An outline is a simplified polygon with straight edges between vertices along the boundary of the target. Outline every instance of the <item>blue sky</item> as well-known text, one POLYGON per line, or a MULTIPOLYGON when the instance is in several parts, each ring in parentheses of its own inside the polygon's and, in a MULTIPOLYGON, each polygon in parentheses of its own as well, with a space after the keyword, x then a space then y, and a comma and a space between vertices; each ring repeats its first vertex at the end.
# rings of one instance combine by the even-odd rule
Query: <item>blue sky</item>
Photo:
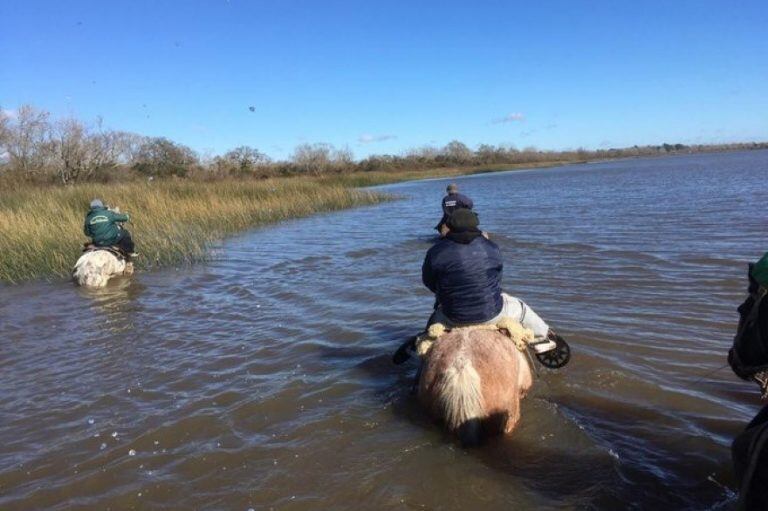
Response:
POLYGON ((101 115, 107 127, 172 138, 201 152, 218 153, 246 143, 280 159, 301 142, 322 142, 349 147, 358 158, 373 153, 398 153, 412 147, 461 140, 473 147, 481 143, 533 146, 546 149, 618 147, 639 144, 768 140, 768 3, 764 1, 645 1, 431 2, 273 1, 220 0, 176 2, 144 1, 7 1, 0 2, 0 108, 10 111, 27 102, 50 111, 55 116, 72 115, 89 120, 101 115))

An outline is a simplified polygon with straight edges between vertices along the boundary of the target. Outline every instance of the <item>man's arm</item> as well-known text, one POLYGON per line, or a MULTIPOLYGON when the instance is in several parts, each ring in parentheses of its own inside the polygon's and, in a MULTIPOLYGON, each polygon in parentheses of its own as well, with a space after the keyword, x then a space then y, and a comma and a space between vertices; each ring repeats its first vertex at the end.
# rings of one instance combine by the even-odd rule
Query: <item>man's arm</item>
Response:
POLYGON ((115 222, 128 222, 129 220, 129 215, 127 214, 117 213, 113 211, 110 210, 109 212, 111 216, 111 220, 115 222))
POLYGON ((492 241, 486 238, 485 242, 491 247, 489 253, 489 260, 494 268, 498 268, 498 274, 499 282, 503 281, 502 280, 503 272, 503 257, 500 248, 492 241))
POLYGON ((432 268, 430 253, 428 252, 423 263, 422 268, 422 281, 424 285, 434 293, 438 292, 437 291, 437 279, 435 274, 432 268))
POLYGON ((469 197, 462 195, 462 199, 464 203, 464 206, 468 209, 473 209, 473 201, 469 197))

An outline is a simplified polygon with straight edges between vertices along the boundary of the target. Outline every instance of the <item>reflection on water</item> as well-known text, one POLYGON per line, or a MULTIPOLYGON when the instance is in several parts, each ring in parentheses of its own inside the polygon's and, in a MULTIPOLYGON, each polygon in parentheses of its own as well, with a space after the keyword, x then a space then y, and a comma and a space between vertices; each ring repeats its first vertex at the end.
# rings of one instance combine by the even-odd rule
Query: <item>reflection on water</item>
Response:
POLYGON ((386 187, 406 199, 398 202, 293 221, 225 241, 212 263, 141 274, 97 291, 78 290, 68 283, 39 283, 0 288, 0 505, 1 509, 131 508, 206 509, 359 509, 361 501, 371 508, 467 509, 649 509, 705 509, 724 505, 732 485, 728 444, 758 406, 757 393, 721 367, 734 330, 747 263, 765 252, 766 213, 759 208, 768 171, 768 152, 610 162, 539 171, 460 177, 461 189, 475 200, 483 228, 490 231, 506 257, 504 288, 524 299, 571 341, 575 358, 564 371, 543 373, 525 403, 519 431, 475 450, 460 450, 424 415, 409 392, 416 366, 396 367, 390 364, 391 350, 423 324, 433 300, 420 283, 420 264, 431 243, 445 181, 414 182, 386 187))
POLYGON ((102 336, 112 336, 131 331, 134 327, 135 312, 139 303, 139 299, 146 286, 142 283, 125 277, 120 277, 112 280, 107 287, 97 289, 75 288, 82 297, 89 299, 89 309, 92 315, 99 317, 102 321, 102 336))

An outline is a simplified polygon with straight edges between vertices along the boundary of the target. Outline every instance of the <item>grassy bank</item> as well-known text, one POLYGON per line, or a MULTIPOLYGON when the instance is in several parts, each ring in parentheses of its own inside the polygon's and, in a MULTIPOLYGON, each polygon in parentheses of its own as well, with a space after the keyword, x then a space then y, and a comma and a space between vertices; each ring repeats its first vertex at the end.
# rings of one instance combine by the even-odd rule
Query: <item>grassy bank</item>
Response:
POLYGON ((204 260, 212 243, 228 235, 258 226, 317 213, 380 202, 388 198, 384 195, 360 191, 355 188, 426 178, 446 177, 484 172, 561 165, 569 162, 555 161, 516 165, 511 164, 394 172, 362 172, 316 177, 273 178, 264 180, 230 179, 215 181, 176 180, 136 181, 118 184, 85 184, 63 187, 26 185, 5 186, 0 201, 0 282, 16 283, 32 279, 68 276, 86 238, 82 231, 82 223, 90 199, 97 197, 131 215, 128 227, 137 243, 141 257, 136 261, 139 268, 170 265, 204 260))
POLYGON ((107 185, 87 184, 58 188, 48 187, 42 188, 24 187, 0 193, 0 281, 13 283, 38 278, 68 276, 84 241, 83 221, 90 199, 97 197, 131 215, 129 226, 142 257, 136 262, 139 267, 176 264, 204 259, 211 243, 227 235, 253 227, 323 211, 336 210, 386 200, 384 196, 355 190, 347 184, 326 179, 303 178, 206 182, 174 180, 107 185))
POLYGON ((541 168, 580 163, 585 163, 585 161, 548 161, 524 164, 498 164, 457 167, 442 167, 424 170, 400 171, 393 172, 385 171, 359 172, 327 176, 320 179, 328 183, 339 184, 344 186, 361 187, 373 186, 408 181, 435 178, 444 178, 463 175, 470 175, 482 173, 541 168))

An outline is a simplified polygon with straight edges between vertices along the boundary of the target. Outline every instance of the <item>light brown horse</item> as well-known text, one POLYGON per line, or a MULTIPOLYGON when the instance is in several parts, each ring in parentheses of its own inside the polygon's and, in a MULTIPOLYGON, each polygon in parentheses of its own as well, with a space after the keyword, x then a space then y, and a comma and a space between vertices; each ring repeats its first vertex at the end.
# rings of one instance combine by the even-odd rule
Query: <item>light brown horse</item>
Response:
POLYGON ((520 402, 532 384, 532 372, 525 355, 520 348, 521 336, 532 336, 531 332, 517 325, 517 342, 497 330, 457 328, 440 336, 432 344, 425 356, 418 389, 418 397, 434 417, 442 420, 450 431, 456 433, 465 445, 476 445, 483 436, 512 432, 520 418, 520 402))

